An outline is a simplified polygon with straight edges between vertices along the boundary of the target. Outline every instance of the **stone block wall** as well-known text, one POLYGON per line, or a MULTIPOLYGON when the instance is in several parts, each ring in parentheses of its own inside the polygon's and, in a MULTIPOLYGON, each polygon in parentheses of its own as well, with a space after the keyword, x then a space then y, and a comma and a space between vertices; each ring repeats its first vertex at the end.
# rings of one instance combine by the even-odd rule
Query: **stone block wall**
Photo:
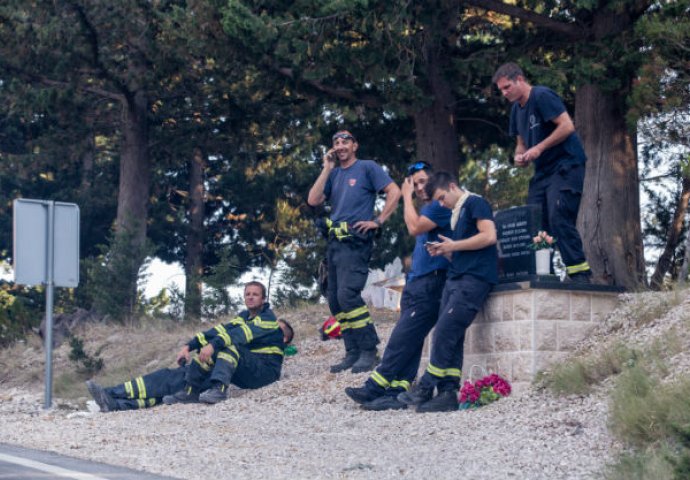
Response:
POLYGON ((465 376, 479 377, 484 371, 502 374, 517 387, 523 387, 534 379, 537 373, 547 368, 567 355, 579 341, 585 338, 595 325, 603 320, 617 305, 619 291, 605 287, 591 286, 579 286, 578 290, 563 289, 563 284, 532 281, 498 286, 491 295, 484 308, 475 319, 466 336, 463 372, 465 376))
MULTIPOLYGON (((496 372, 508 379, 517 391, 530 384, 537 374, 567 356, 582 339, 617 306, 620 289, 594 285, 574 285, 568 286, 557 281, 542 281, 542 277, 534 276, 532 280, 498 285, 491 294, 483 310, 478 314, 466 335, 464 349, 463 380, 475 380, 485 373, 496 372)), ((421 376, 429 361, 430 335, 426 340, 420 372, 421 376)))

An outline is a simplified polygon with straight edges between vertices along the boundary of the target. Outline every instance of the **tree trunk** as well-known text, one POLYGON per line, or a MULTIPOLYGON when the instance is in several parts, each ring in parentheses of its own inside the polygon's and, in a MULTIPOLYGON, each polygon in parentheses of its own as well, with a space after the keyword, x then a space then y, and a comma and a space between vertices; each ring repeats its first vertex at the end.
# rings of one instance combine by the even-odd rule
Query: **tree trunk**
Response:
POLYGON ((690 260, 690 232, 686 235, 685 248, 685 252, 683 260, 678 277, 678 287, 683 289, 688 273, 689 266, 690 260))
POLYGON ((415 125, 417 160, 429 162, 438 171, 446 171, 454 175, 458 173, 460 165, 459 146, 453 107, 455 97, 447 80, 443 75, 440 65, 440 60, 435 49, 430 48, 427 55, 427 63, 428 85, 433 98, 432 103, 422 110, 413 113, 415 125))
POLYGON ((145 243, 147 213, 150 190, 150 168, 148 154, 148 134, 147 111, 148 103, 144 93, 140 91, 127 97, 123 122, 123 146, 121 150, 117 216, 116 221, 117 230, 132 235, 132 246, 142 247, 145 243))
POLYGON ((116 234, 120 240, 116 243, 125 249, 125 257, 114 254, 114 258, 126 259, 127 291, 121 300, 124 307, 129 314, 134 313, 136 302, 138 273, 146 255, 145 249, 147 225, 147 213, 150 190, 150 169, 148 151, 147 99, 142 90, 126 96, 122 126, 123 134, 120 163, 120 174, 118 194, 118 204, 116 222, 116 234))
POLYGON ((185 264, 186 283, 185 296, 185 317, 201 318, 202 294, 202 285, 203 263, 202 259, 203 245, 203 223, 205 210, 204 205, 205 192, 203 178, 205 163, 203 152, 200 148, 196 148, 190 162, 190 180, 189 231, 187 237, 187 248, 185 264))
POLYGON ((623 287, 630 290, 640 289, 645 283, 644 259, 640 219, 636 142, 626 127, 624 113, 619 108, 625 102, 614 94, 604 93, 596 85, 586 85, 578 88, 576 96, 576 125, 588 157, 586 174, 578 223, 578 229, 582 235, 586 257, 594 274, 595 281, 623 287))
POLYGON ((653 289, 658 290, 662 288, 665 275, 670 269, 675 251, 679 243, 682 229, 690 198, 690 178, 684 177, 682 180, 682 190, 675 210, 673 219, 670 230, 668 233, 664 250, 658 261, 654 272, 650 281, 650 285, 653 289))

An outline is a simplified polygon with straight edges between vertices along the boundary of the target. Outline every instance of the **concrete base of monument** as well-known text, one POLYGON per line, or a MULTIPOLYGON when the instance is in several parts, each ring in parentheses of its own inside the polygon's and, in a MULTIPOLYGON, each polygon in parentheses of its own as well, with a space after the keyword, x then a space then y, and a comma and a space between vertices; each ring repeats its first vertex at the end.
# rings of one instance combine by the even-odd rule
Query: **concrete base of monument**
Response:
POLYGON ((480 365, 484 370, 501 374, 518 387, 520 383, 530 384, 537 374, 563 359, 572 351, 576 344, 585 338, 618 304, 618 297, 622 288, 588 284, 561 283, 555 276, 533 276, 526 281, 500 284, 495 287, 483 310, 478 314, 466 335, 464 365, 466 371, 473 365, 480 365))
MULTIPOLYGON (((526 388, 538 374, 563 359, 610 313, 616 308, 622 288, 598 285, 562 283, 555 275, 539 276, 531 275, 521 281, 499 284, 494 288, 483 310, 478 314, 466 335, 464 348, 463 381, 468 379, 475 380, 485 373, 497 373, 511 382, 516 393, 526 388)), ((428 339, 423 354, 422 369, 428 364, 428 339)))

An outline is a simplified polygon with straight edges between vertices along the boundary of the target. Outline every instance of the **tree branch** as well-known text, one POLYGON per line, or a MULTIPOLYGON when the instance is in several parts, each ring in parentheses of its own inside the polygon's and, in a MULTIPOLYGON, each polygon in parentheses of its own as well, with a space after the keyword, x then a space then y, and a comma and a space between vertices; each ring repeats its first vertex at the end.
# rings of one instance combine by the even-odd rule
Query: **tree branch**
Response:
POLYGON ((71 86, 81 91, 94 94, 106 98, 112 99, 118 101, 123 101, 125 97, 123 94, 113 92, 99 87, 74 85, 66 81, 56 80, 52 79, 26 71, 10 64, 0 61, 0 67, 5 70, 31 84, 38 84, 50 87, 66 88, 71 86))
POLYGON ((456 117, 456 122, 484 123, 490 126, 495 128, 500 134, 504 136, 508 136, 508 133, 499 125, 489 120, 483 118, 475 117, 456 117))
POLYGON ((329 86, 314 80, 308 80, 295 78, 294 71, 290 68, 282 67, 278 67, 274 69, 280 74, 296 82, 303 83, 317 90, 335 98, 347 100, 354 103, 359 103, 371 108, 377 108, 383 106, 379 98, 373 95, 359 94, 352 90, 348 89, 329 86))
POLYGON ((82 6, 72 2, 67 3, 73 9, 85 31, 85 35, 90 47, 93 63, 103 77, 107 80, 111 81, 122 93, 126 95, 130 93, 126 85, 119 79, 113 75, 106 67, 101 60, 99 42, 98 32, 96 28, 89 19, 86 12, 82 6))
POLYGON ((535 26, 561 34, 573 39, 581 39, 587 36, 588 31, 574 24, 568 24, 534 12, 512 5, 505 3, 500 0, 464 0, 464 4, 503 14, 533 23, 535 26))
MULTIPOLYGON (((121 102, 125 101, 125 94, 115 93, 108 90, 96 87, 85 87, 77 85, 76 88, 81 91, 94 94, 102 97, 107 98, 121 102)), ((45 78, 38 78, 39 82, 45 85, 49 86, 62 87, 67 87, 71 85, 68 82, 58 81, 45 78)))

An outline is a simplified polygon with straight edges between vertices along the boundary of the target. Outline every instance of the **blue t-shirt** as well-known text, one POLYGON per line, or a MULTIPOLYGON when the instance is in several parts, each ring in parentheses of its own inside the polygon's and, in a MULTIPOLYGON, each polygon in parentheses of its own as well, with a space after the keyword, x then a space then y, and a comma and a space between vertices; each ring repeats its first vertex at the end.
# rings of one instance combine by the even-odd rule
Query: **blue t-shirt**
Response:
POLYGON ((414 250, 412 256, 412 267, 407 276, 407 280, 409 281, 440 269, 447 269, 449 265, 448 260, 443 256, 438 256, 432 257, 428 252, 425 246, 426 241, 439 241, 438 234, 451 238, 452 234, 450 227, 451 210, 443 207, 436 201, 432 201, 421 208, 420 215, 426 217, 437 225, 434 229, 416 236, 416 241, 414 250))
MULTIPOLYGON (((524 107, 520 106, 519 102, 514 103, 511 111, 509 132, 511 136, 520 136, 528 149, 538 144, 550 135, 556 129, 556 124, 552 120, 567 111, 561 99, 553 90, 543 86, 533 86, 529 98, 524 107)), ((586 157, 578 135, 574 132, 562 142, 544 151, 535 161, 535 173, 542 175, 547 175, 555 171, 559 163, 572 163, 577 164, 586 162, 586 157)))
POLYGON ((332 170, 327 180, 324 190, 324 194, 331 204, 332 209, 330 217, 332 221, 337 222, 345 221, 349 224, 353 224, 359 221, 368 221, 373 220, 374 205, 378 193, 393 181, 380 165, 370 160, 358 160, 349 167, 345 169, 338 167, 332 170))
MULTIPOLYGON (((470 274, 492 284, 496 284, 498 280, 498 258, 496 244, 477 250, 457 251, 453 252, 451 263, 447 277, 451 279, 466 274, 470 274)), ((462 207, 452 236, 453 240, 460 240, 469 238, 479 233, 477 226, 477 221, 487 219, 493 221, 492 209, 488 202, 480 196, 471 194, 462 207)))

